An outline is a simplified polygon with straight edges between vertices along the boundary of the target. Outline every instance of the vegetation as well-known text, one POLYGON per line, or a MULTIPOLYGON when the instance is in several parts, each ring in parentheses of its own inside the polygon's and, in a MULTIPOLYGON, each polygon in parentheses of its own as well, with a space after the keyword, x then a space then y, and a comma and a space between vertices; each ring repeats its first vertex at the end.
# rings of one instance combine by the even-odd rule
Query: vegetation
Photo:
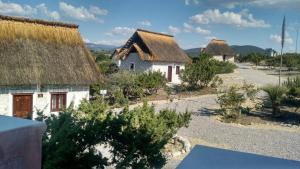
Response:
POLYGON ((161 151, 167 143, 174 135, 178 129, 188 124, 190 120, 190 114, 188 113, 178 115, 175 111, 169 110, 165 110, 155 113, 154 108, 145 104, 141 107, 136 108, 130 112, 127 108, 118 116, 113 118, 111 122, 111 127, 108 132, 110 135, 110 143, 113 148, 112 152, 114 155, 113 162, 117 164, 115 168, 160 168, 166 163, 166 158, 161 151))
POLYGON ((102 99, 98 98, 90 102, 84 100, 76 111, 70 107, 57 115, 45 116, 40 111, 38 120, 44 120, 47 126, 47 129, 43 137, 43 148, 42 169, 62 169, 66 168, 73 169, 82 169, 103 168, 109 165, 114 165, 118 168, 160 168, 166 163, 166 158, 162 152, 164 147, 177 131, 180 127, 187 126, 190 120, 190 113, 178 114, 174 111, 170 110, 163 110, 157 113, 154 112, 154 108, 146 104, 131 111, 127 108, 117 115, 108 112, 107 105, 102 99), (113 158, 111 162, 102 156, 101 152, 96 149, 96 146, 102 144, 111 146, 111 151, 113 158))
POLYGON ((180 77, 183 83, 186 84, 189 90, 193 90, 205 87, 207 87, 209 84, 214 78, 216 74, 228 73, 232 73, 237 66, 235 64, 228 62, 222 62, 212 59, 212 57, 206 54, 202 54, 197 58, 193 58, 193 62, 190 64, 186 65, 184 70, 181 71, 180 77))
POLYGON ((219 103, 220 107, 219 111, 225 120, 229 121, 233 121, 237 120, 240 116, 243 109, 246 109, 241 105, 244 103, 248 100, 254 101, 254 99, 258 91, 255 87, 254 85, 244 83, 243 87, 231 86, 226 90, 220 94, 218 95, 217 102, 219 103))
POLYGON ((182 81, 188 85, 188 88, 193 89, 198 89, 203 87, 207 87, 210 82, 214 77, 216 73, 216 70, 215 61, 209 58, 211 57, 207 56, 209 55, 203 54, 197 59, 196 58, 192 64, 190 64, 186 65, 184 70, 181 71, 180 77, 182 81))
POLYGON ((214 63, 216 67, 216 74, 222 74, 233 73, 234 71, 235 68, 236 70, 237 66, 233 63, 227 62, 223 62, 215 60, 213 61, 216 63, 214 63))
POLYGON ((267 93, 269 101, 271 102, 272 110, 273 115, 275 116, 279 116, 280 114, 280 106, 282 99, 283 101, 283 96, 284 96, 286 92, 286 88, 280 86, 276 86, 270 85, 263 88, 263 90, 267 93))
MULTIPOLYGON (((271 67, 279 67, 280 65, 280 58, 281 56, 279 55, 275 57, 270 57, 265 55, 253 53, 249 54, 250 55, 238 57, 237 60, 241 62, 251 62, 255 64, 256 66, 261 65, 265 65, 271 67)), ((282 56, 283 60, 283 66, 287 67, 289 71, 294 70, 300 70, 300 54, 291 53, 287 53, 282 56)))
POLYGON ((118 72, 118 66, 114 63, 112 61, 111 54, 109 53, 94 51, 92 50, 91 52, 94 57, 95 57, 96 63, 97 63, 100 70, 104 75, 109 75, 118 72))

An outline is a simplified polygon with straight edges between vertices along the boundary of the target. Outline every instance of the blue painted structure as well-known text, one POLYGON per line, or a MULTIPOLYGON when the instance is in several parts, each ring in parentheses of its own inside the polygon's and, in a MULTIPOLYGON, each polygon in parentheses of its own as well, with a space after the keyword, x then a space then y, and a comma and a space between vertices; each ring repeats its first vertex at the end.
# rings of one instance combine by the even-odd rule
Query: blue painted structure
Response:
POLYGON ((200 145, 196 145, 183 161, 178 165, 177 169, 300 169, 300 162, 298 161, 288 160, 277 158, 248 153, 234 151, 204 146, 200 145))

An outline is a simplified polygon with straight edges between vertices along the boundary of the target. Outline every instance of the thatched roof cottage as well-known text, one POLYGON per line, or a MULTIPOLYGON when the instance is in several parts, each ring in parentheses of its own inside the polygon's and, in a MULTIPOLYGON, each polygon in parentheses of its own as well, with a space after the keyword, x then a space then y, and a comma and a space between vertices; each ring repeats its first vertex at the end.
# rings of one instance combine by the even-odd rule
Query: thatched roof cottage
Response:
POLYGON ((89 85, 100 81, 100 74, 93 58, 85 46, 78 30, 78 25, 64 23, 15 17, 0 16, 0 97, 0 114, 5 115, 11 115, 26 118, 34 118, 36 110, 43 110, 45 113, 56 112, 68 106, 73 102, 76 107, 81 100, 89 98, 89 85))
POLYGON ((226 42, 225 40, 212 39, 208 45, 206 45, 208 46, 201 51, 203 52, 212 56, 213 56, 214 59, 221 61, 227 61, 234 62, 234 58, 235 54, 234 52, 226 42))
POLYGON ((134 71, 138 72, 151 71, 159 71, 163 73, 166 77, 169 83, 177 84, 181 82, 179 78, 180 69, 184 69, 185 64, 191 62, 190 58, 186 54, 178 45, 174 40, 173 36, 165 34, 138 29, 131 37, 121 49, 118 49, 114 52, 113 59, 120 68, 120 69, 134 71))

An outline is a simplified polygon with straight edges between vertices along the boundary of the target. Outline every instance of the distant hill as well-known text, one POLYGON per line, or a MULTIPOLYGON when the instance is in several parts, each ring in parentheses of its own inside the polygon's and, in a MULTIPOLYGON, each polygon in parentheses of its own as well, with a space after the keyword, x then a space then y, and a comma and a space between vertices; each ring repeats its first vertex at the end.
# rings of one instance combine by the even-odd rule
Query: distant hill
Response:
POLYGON ((242 56, 249 55, 247 54, 253 53, 266 54, 266 50, 256 46, 248 45, 239 46, 237 45, 232 45, 231 47, 234 51, 236 54, 240 54, 242 56))
MULTIPOLYGON (((232 45, 231 47, 234 51, 237 54, 241 54, 239 55, 243 56, 247 55, 251 53, 269 54, 270 54, 270 50, 273 50, 269 48, 268 49, 264 49, 256 46, 248 45, 244 45, 240 46, 236 45, 232 45)), ((190 56, 193 57, 198 57, 200 53, 200 49, 202 48, 191 48, 193 49, 188 49, 184 51, 190 56)))
POLYGON ((86 45, 90 50, 99 51, 104 51, 112 53, 117 47, 118 46, 108 45, 99 44, 91 43, 86 43, 86 45))
POLYGON ((198 57, 200 53, 200 49, 202 48, 191 48, 193 49, 188 49, 184 51, 191 57, 198 57))

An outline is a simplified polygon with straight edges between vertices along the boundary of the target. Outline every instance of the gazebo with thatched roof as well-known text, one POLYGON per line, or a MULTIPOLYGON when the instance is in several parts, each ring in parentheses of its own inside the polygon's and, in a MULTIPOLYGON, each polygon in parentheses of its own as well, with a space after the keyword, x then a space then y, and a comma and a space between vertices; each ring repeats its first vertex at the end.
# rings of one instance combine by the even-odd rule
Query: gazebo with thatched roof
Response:
POLYGON ((215 59, 221 61, 227 61, 234 62, 234 58, 235 54, 234 52, 226 42, 225 40, 212 39, 208 45, 207 46, 207 47, 202 50, 202 52, 210 55, 215 59))
POLYGON ((191 62, 190 58, 186 54, 178 45, 174 39, 175 38, 171 35, 140 29, 137 30, 126 43, 121 49, 116 49, 113 56, 113 60, 119 65, 120 69, 134 71, 138 72, 153 71, 159 71, 163 73, 166 77, 169 83, 177 84, 181 83, 179 76, 180 70, 184 68, 185 64, 191 62))
POLYGON ((3 16, 0 15, 0 94, 0 113, 6 115, 12 115, 25 118, 34 118, 36 110, 41 110, 47 113, 56 112, 68 106, 73 102, 76 107, 80 102, 80 100, 89 98, 89 85, 96 83, 101 79, 99 71, 95 63, 94 59, 86 48, 78 30, 78 25, 55 22, 17 17, 3 16))

